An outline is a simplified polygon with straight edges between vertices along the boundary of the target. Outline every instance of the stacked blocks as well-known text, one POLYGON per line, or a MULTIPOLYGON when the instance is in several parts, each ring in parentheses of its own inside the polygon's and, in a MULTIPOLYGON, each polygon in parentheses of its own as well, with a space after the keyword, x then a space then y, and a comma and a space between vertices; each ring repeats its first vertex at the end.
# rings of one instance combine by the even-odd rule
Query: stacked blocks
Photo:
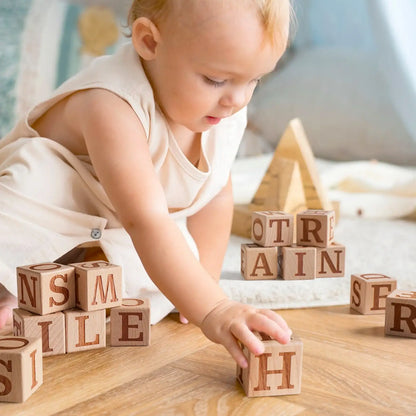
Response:
POLYGON ((241 244, 241 273, 246 280, 261 280, 282 278, 286 280, 301 280, 331 277, 343 277, 345 270, 345 246, 334 242, 335 216, 334 211, 314 210, 306 210, 296 215, 296 228, 293 215, 279 211, 258 211, 253 213, 251 237, 253 244, 241 244))

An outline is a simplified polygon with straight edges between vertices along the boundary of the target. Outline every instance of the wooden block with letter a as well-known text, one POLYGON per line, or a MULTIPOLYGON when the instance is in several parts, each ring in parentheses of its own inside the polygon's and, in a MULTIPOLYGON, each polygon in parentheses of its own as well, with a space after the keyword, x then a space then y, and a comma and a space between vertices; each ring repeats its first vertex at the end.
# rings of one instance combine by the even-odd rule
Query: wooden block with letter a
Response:
POLYGON ((110 320, 110 340, 111 346, 142 346, 150 344, 150 304, 148 299, 123 299, 121 306, 111 309, 110 320))
POLYGON ((0 340, 0 402, 23 402, 35 392, 43 382, 43 363, 41 338, 20 337, 10 336, 2 336, 0 340))
POLYGON ((277 279, 278 273, 278 247, 264 247, 253 244, 241 244, 241 273, 245 280, 266 280, 277 279))
POLYGON ((307 210, 298 214, 296 219, 297 227, 297 244, 303 246, 327 247, 330 246, 334 239, 335 223, 335 212, 332 210, 327 211, 321 210, 307 210))
POLYGON ((362 314, 384 314, 386 307, 386 298, 397 288, 397 280, 386 275, 374 273, 369 273, 365 274, 351 274, 351 288, 350 307, 362 314))
POLYGON ((293 221, 294 223, 293 215, 280 211, 257 211, 252 213, 252 225, 251 238, 253 242, 264 247, 279 246, 284 246, 291 245, 293 241, 293 221))
POLYGON ((403 337, 416 338, 416 291, 395 290, 391 294, 387 296, 386 305, 385 328, 385 334, 390 335, 394 335, 403 337))
POLYGON ((18 307, 42 315, 64 310, 75 306, 75 282, 74 267, 52 263, 42 263, 18 267, 17 268, 18 307))
POLYGON ((63 312, 58 312, 46 315, 37 315, 22 309, 13 309, 13 331, 15 336, 20 336, 36 338, 40 337, 42 340, 42 348, 43 356, 65 354, 65 321, 63 312))
POLYGON ((262 340, 265 346, 265 351, 262 355, 256 356, 249 352, 247 348, 243 345, 243 352, 245 355, 248 363, 248 367, 244 369, 237 365, 237 377, 248 397, 271 396, 299 394, 301 390, 302 360, 303 356, 303 343, 299 338, 295 337, 287 344, 281 344, 264 334, 255 334, 262 340))
POLYGON ((66 336, 66 352, 68 353, 91 349, 102 348, 106 346, 106 314, 105 310, 85 311, 76 308, 64 311, 65 316, 66 336))
POLYGON ((70 264, 75 267, 77 307, 86 311, 91 311, 115 307, 121 305, 122 297, 122 273, 121 266, 115 265, 105 261, 90 261, 85 262, 70 264))
POLYGON ((315 279, 316 271, 316 247, 303 247, 294 245, 290 247, 282 247, 281 271, 281 275, 284 280, 302 280, 315 279))

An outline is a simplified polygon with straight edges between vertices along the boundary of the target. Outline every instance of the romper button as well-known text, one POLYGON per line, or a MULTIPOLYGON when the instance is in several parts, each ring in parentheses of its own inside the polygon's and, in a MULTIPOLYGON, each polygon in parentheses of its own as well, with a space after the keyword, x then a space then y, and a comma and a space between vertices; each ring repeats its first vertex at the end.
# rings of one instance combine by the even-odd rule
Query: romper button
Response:
POLYGON ((97 228, 93 228, 91 231, 91 237, 94 239, 100 239, 101 237, 101 230, 97 228))

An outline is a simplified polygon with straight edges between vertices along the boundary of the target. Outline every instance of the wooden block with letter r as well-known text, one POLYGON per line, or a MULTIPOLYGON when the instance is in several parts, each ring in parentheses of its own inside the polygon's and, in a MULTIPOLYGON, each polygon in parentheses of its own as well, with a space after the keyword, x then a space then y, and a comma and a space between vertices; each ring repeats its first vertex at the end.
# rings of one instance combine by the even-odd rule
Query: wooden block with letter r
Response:
POLYGON ((150 304, 148 299, 123 299, 121 306, 111 309, 110 320, 110 340, 111 346, 144 346, 150 344, 150 304))
POLYGON ((288 344, 281 344, 265 334, 255 333, 263 342, 265 346, 265 352, 257 356, 249 352, 247 348, 243 345, 243 352, 245 355, 248 363, 248 367, 244 369, 237 365, 237 377, 248 397, 271 396, 299 394, 301 390, 302 360, 303 358, 303 342, 298 338, 294 336, 288 344))
POLYGON ((351 288, 350 307, 362 314, 384 314, 386 307, 386 299, 388 295, 396 289, 397 284, 397 280, 386 275, 375 273, 369 273, 365 274, 351 274, 351 288))
POLYGON ((334 239, 335 221, 335 212, 332 210, 324 211, 326 210, 308 210, 298 213, 296 219, 297 244, 303 246, 327 247, 330 246, 334 239))
POLYGON ((245 280, 268 280, 277 279, 278 273, 278 247, 263 247, 256 244, 241 244, 241 273, 245 280))
POLYGON ((12 336, 2 336, 0 339, 0 402, 23 402, 35 392, 43 382, 43 363, 41 338, 20 337, 12 336))
POLYGON ((42 315, 64 310, 75 306, 75 280, 74 267, 53 263, 42 263, 18 267, 17 268, 18 307, 42 315))
POLYGON ((386 305, 385 328, 385 334, 390 335, 394 335, 403 337, 416 338, 416 291, 395 290, 391 294, 387 296, 386 305))
POLYGON ((115 265, 105 261, 91 261, 85 262, 70 264, 75 267, 76 289, 76 306, 86 311, 91 311, 115 307, 121 305, 122 297, 122 273, 121 266, 115 265))

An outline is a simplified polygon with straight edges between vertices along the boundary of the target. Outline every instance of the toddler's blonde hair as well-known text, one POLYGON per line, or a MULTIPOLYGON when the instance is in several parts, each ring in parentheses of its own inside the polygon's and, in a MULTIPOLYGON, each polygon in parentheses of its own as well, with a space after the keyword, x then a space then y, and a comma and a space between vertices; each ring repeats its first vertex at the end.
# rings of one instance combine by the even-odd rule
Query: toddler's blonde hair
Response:
MULTIPOLYGON (((293 15, 293 11, 291 5, 291 0, 251 0, 256 4, 263 22, 268 39, 275 45, 279 43, 282 39, 287 39, 289 35, 289 28, 293 15)), ((134 0, 130 9, 128 16, 128 24, 130 28, 135 20, 140 17, 147 17, 157 22, 169 13, 170 6, 173 0, 134 0)))

